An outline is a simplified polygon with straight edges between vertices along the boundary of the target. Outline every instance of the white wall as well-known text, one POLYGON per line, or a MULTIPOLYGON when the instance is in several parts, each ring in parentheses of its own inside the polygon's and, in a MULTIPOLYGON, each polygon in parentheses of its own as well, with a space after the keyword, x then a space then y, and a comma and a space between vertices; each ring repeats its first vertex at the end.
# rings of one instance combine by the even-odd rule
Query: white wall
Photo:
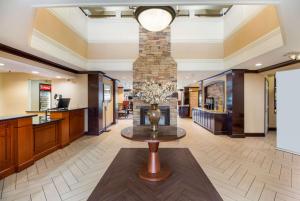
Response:
POLYGON ((260 74, 245 74, 244 81, 244 132, 247 133, 264 133, 264 106, 265 80, 264 76, 260 74))
MULTIPOLYGON (((56 94, 62 94, 63 97, 67 98, 71 98, 71 99, 69 107, 71 108, 86 107, 88 106, 88 80, 87 75, 78 75, 75 79, 67 80, 59 80, 61 79, 52 80, 52 97, 56 94)), ((55 107, 54 103, 56 101, 52 101, 53 107, 55 107)))
POLYGON ((300 70, 293 70, 289 71, 284 71, 276 73, 277 95, 277 148, 288 151, 294 153, 300 154, 300 142, 299 125, 300 121, 299 120, 300 108, 298 104, 300 97, 299 89, 300 83, 300 70))

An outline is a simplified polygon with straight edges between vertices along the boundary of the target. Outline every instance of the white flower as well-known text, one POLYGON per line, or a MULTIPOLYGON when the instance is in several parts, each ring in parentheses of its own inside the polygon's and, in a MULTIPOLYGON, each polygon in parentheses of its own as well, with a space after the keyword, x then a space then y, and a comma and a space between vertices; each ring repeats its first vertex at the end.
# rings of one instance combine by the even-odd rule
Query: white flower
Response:
POLYGON ((168 98, 175 92, 175 84, 172 82, 162 82, 146 81, 137 87, 139 88, 137 93, 136 94, 137 97, 141 100, 147 103, 152 104, 157 104, 167 102, 168 98))

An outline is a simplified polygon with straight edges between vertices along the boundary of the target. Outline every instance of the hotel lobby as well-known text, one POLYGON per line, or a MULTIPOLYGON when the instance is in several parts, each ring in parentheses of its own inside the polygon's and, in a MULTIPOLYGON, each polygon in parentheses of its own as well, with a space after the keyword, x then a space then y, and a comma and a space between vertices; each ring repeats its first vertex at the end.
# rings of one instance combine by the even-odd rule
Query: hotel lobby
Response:
POLYGON ((40 0, 16 1, 2 0, 0 7, 0 201, 190 201, 300 201, 300 151, 299 118, 300 108, 297 103, 300 80, 300 30, 298 26, 300 1, 294 0, 201 0, 177 1, 137 0, 124 1, 116 0, 40 0))

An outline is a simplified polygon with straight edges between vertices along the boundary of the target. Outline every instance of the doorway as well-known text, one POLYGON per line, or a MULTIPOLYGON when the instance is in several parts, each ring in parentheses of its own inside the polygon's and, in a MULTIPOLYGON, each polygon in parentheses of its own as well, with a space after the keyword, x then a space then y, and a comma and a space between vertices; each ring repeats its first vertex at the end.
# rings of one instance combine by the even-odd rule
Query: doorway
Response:
POLYGON ((266 134, 271 131, 276 131, 277 126, 276 121, 276 115, 277 117, 276 110, 276 78, 275 74, 270 74, 266 76, 265 81, 265 134, 266 134))
POLYGON ((269 82, 267 78, 265 78, 265 108, 264 106, 265 110, 264 119, 265 124, 264 129, 265 127, 264 131, 265 130, 264 132, 266 136, 267 135, 269 130, 269 82))

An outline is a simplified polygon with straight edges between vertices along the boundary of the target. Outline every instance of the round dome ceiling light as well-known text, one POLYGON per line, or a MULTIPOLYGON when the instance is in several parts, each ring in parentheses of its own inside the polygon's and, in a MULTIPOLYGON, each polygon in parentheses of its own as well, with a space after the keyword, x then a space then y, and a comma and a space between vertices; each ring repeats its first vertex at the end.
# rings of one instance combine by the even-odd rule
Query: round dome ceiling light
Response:
POLYGON ((168 6, 139 6, 135 11, 135 17, 142 27, 149 31, 155 32, 160 31, 161 31, 167 27, 172 23, 176 16, 176 12, 175 11, 172 7, 168 6))

